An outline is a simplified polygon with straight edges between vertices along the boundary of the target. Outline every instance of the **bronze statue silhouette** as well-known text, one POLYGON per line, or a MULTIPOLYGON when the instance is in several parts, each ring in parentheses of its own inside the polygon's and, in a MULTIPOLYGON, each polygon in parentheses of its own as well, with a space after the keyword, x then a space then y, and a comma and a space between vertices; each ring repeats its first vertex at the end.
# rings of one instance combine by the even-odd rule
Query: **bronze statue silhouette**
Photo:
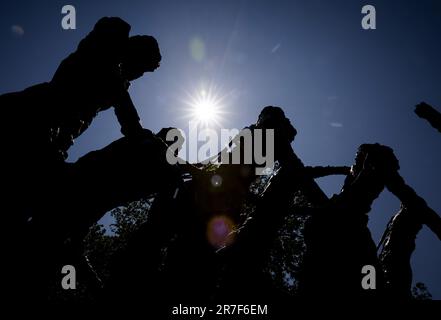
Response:
POLYGON ((63 60, 50 82, 36 85, 19 92, 7 94, 0 97, 0 104, 5 106, 6 112, 21 120, 23 125, 18 131, 14 130, 13 143, 25 150, 19 155, 25 155, 34 150, 43 155, 50 152, 53 157, 46 157, 45 161, 54 158, 65 159, 67 150, 72 145, 73 141, 87 129, 98 112, 105 110, 113 106, 123 134, 127 136, 135 136, 144 132, 140 123, 139 117, 127 90, 131 81, 140 77, 146 72, 152 72, 159 67, 161 56, 157 42, 152 36, 135 36, 129 37, 130 25, 121 19, 113 17, 106 17, 99 20, 92 31, 80 42, 76 51, 63 60))
POLYGON ((228 301, 235 298, 248 297, 249 301, 255 300, 268 301, 281 301, 285 298, 284 294, 272 285, 270 275, 265 270, 270 257, 270 252, 286 219, 293 211, 297 212, 298 208, 293 209, 294 198, 299 197, 313 206, 320 206, 329 200, 313 179, 320 177, 337 174, 345 174, 349 171, 349 167, 313 167, 305 166, 292 149, 291 143, 293 142, 297 132, 288 119, 281 108, 270 106, 263 109, 255 126, 275 130, 275 151, 277 167, 264 188, 254 201, 254 209, 244 215, 236 228, 229 236, 235 239, 218 253, 223 257, 224 266, 217 295, 220 299, 228 301))
MULTIPOLYGON (((67 156, 67 151, 75 139, 87 129, 98 112, 105 110, 113 106, 123 134, 128 137, 153 136, 151 132, 142 128, 138 115, 127 90, 131 81, 137 79, 146 72, 153 72, 159 65, 161 57, 157 42, 152 36, 135 36, 129 37, 130 25, 121 19, 113 17, 106 17, 99 20, 92 31, 80 42, 76 51, 63 60, 50 82, 38 84, 22 91, 0 95, 0 103, 7 119, 21 119, 18 125, 12 121, 5 124, 2 128, 3 149, 9 156, 2 159, 3 167, 7 169, 5 183, 9 188, 11 197, 27 195, 31 197, 30 203, 37 203, 48 191, 39 192, 40 181, 46 181, 47 185, 56 188, 63 183, 62 178, 67 165, 63 162, 67 156), (10 179, 8 172, 14 172, 10 179), (36 155, 29 161, 30 155, 36 155)), ((21 226, 29 218, 29 214, 24 212, 12 218, 21 226)))
POLYGON ((11 274, 26 273, 20 269, 30 265, 43 274, 40 280, 21 277, 19 283, 29 282, 39 296, 38 290, 45 290, 53 268, 61 262, 57 258, 65 242, 80 242, 90 226, 112 208, 160 189, 166 184, 176 180, 176 171, 166 160, 167 146, 150 131, 142 128, 138 115, 127 90, 131 81, 159 67, 161 57, 157 41, 151 36, 129 36, 130 25, 121 19, 105 17, 98 21, 93 29, 79 44, 77 50, 62 62, 50 82, 39 84, 21 91, 0 96, 0 104, 7 118, 21 119, 19 127, 11 122, 2 127, 3 150, 9 155, 2 159, 2 167, 6 172, 3 184, 8 187, 7 196, 9 203, 23 203, 22 198, 26 199, 25 205, 15 206, 4 222, 17 240, 11 244, 11 255, 13 263, 11 274), (89 153, 73 164, 65 162, 67 151, 75 139, 85 131, 99 112, 113 106, 125 137, 101 150, 89 153))
POLYGON ((378 246, 381 250, 379 256, 382 269, 384 273, 385 281, 385 288, 388 296, 397 299, 407 299, 411 298, 412 277, 412 271, 410 263, 412 254, 415 249, 415 243, 417 235, 424 224, 441 240, 441 217, 432 209, 427 204, 411 187, 407 185, 402 177, 395 173, 391 178, 386 185, 389 191, 393 193, 401 202, 401 207, 398 213, 393 216, 389 222, 381 240, 378 246))
POLYGON ((333 196, 324 207, 312 210, 311 218, 308 222, 305 231, 306 252, 302 276, 301 275, 299 283, 301 294, 310 297, 330 296, 336 298, 376 297, 382 294, 383 284, 376 252, 376 246, 367 227, 368 217, 373 201, 377 198, 384 188, 388 177, 400 168, 391 148, 377 144, 363 144, 358 149, 354 164, 346 178, 341 192, 333 196), (366 265, 370 265, 375 267, 377 271, 377 290, 364 290, 361 285, 362 275, 362 267, 366 265), (323 272, 323 266, 326 266, 326 273, 323 272))
POLYGON ((51 111, 50 117, 54 123, 55 127, 54 139, 61 150, 67 149, 73 140, 85 130, 99 111, 105 110, 113 106, 121 128, 121 132, 126 136, 135 136, 143 133, 138 114, 127 90, 131 81, 140 77, 146 72, 152 72, 159 67, 161 56, 157 42, 152 36, 135 36, 129 37, 130 25, 121 19, 105 17, 99 20, 92 31, 80 42, 76 51, 61 62, 50 83, 53 91, 63 102, 62 106, 51 111))
MULTIPOLYGON (((98 21, 91 32, 80 42, 76 50, 61 62, 51 81, 35 85, 24 90, 0 96, 0 103, 6 119, 20 119, 19 126, 13 121, 2 126, 1 143, 6 156, 1 159, 6 200, 4 224, 8 238, 13 239, 5 255, 9 269, 7 273, 11 295, 44 300, 52 291, 51 286, 62 265, 75 263, 89 283, 96 278, 83 254, 82 243, 91 226, 112 209, 146 197, 154 198, 147 220, 132 234, 128 244, 113 258, 110 281, 101 289, 104 299, 141 304, 153 294, 152 304, 166 300, 177 303, 262 302, 288 301, 291 297, 274 285, 267 267, 272 255, 273 246, 288 218, 300 218, 302 249, 297 284, 297 297, 384 297, 409 298, 412 280, 410 258, 415 246, 415 237, 425 224, 441 239, 441 219, 399 174, 399 163, 391 148, 378 144, 364 144, 359 147, 353 166, 305 166, 291 147, 298 132, 280 107, 264 106, 255 123, 245 128, 251 132, 251 151, 255 146, 258 130, 274 130, 274 165, 270 174, 258 177, 255 170, 262 166, 252 155, 250 163, 245 160, 248 147, 241 134, 233 138, 225 149, 215 156, 217 164, 170 164, 167 160, 171 145, 179 140, 167 141, 167 133, 177 128, 164 128, 156 134, 142 127, 139 116, 128 92, 130 82, 159 67, 161 56, 157 41, 152 36, 129 36, 131 26, 120 18, 106 17, 98 21), (66 162, 68 150, 76 139, 89 127, 98 113, 113 107, 124 137, 99 150, 89 152, 74 163, 66 162), (401 201, 402 209, 391 219, 381 242, 382 250, 379 256, 367 225, 372 204, 385 187, 401 201), (313 179, 336 174, 347 175, 341 192, 329 199, 313 179), (364 265, 373 265, 377 271, 377 291, 364 291, 361 286, 361 270, 364 265), (236 150, 239 154, 240 163, 231 163, 236 150)), ((426 103, 420 103, 414 111, 441 132, 441 114, 426 103)), ((180 147, 172 154, 177 158, 180 147)))
POLYGON ((314 212, 308 224, 305 237, 307 246, 304 269, 300 282, 301 293, 309 297, 316 297, 327 295, 336 298, 381 298, 388 297, 398 299, 411 298, 411 290, 412 278, 410 264, 410 258, 415 246, 415 238, 424 223, 441 239, 441 219, 412 188, 407 185, 399 174, 399 163, 391 148, 377 144, 365 144, 360 146, 355 161, 340 193, 331 198, 327 206, 314 212), (369 212, 372 204, 385 187, 403 203, 399 213, 392 218, 380 243, 384 247, 378 258, 377 249, 367 226, 369 212), (376 271, 376 290, 364 290, 361 285, 362 276, 361 271, 364 265, 374 266, 376 271), (323 273, 322 266, 327 265, 327 274, 323 273))

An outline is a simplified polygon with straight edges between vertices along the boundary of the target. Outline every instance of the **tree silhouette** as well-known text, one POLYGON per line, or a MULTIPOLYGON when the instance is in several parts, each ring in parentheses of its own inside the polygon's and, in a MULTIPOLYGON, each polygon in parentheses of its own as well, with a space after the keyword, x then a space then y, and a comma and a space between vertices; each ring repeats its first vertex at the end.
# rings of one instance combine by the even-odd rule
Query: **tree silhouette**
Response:
POLYGON ((124 248, 131 234, 143 223, 147 221, 148 213, 151 205, 152 199, 142 199, 142 200, 131 202, 126 206, 116 208, 109 213, 114 222, 109 227, 108 232, 104 225, 97 223, 92 226, 88 234, 84 240, 84 253, 88 258, 100 279, 105 283, 110 278, 109 267, 109 263, 116 252, 124 248))

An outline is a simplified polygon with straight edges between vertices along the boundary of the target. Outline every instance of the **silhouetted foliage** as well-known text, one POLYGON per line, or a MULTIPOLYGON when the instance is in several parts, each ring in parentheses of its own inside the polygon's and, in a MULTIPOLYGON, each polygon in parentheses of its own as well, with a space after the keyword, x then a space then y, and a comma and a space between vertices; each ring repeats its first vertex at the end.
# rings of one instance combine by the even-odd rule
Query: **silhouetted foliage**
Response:
POLYGON ((147 221, 148 216, 148 212, 150 208, 152 199, 144 200, 135 201, 128 204, 127 206, 115 208, 115 209, 111 211, 111 217, 115 219, 115 222, 110 225, 111 232, 115 234, 122 246, 126 242, 128 237, 139 227, 139 225, 147 221))
POLYGON ((106 282, 110 276, 109 271, 109 263, 116 252, 124 248, 130 235, 143 223, 147 220, 152 199, 144 199, 132 202, 125 206, 116 208, 109 213, 114 222, 110 224, 108 230, 101 224, 97 223, 92 226, 84 240, 84 253, 89 259, 95 270, 102 281, 106 282))
POLYGON ((428 290, 427 286, 423 283, 419 282, 418 281, 412 289, 412 295, 415 300, 432 300, 432 295, 428 290))
POLYGON ((117 249, 117 237, 113 235, 106 233, 106 230, 103 225, 97 223, 92 226, 88 234, 84 240, 84 246, 85 248, 84 253, 89 259, 94 268, 101 280, 106 281, 109 277, 109 266, 108 264, 111 258, 117 249))

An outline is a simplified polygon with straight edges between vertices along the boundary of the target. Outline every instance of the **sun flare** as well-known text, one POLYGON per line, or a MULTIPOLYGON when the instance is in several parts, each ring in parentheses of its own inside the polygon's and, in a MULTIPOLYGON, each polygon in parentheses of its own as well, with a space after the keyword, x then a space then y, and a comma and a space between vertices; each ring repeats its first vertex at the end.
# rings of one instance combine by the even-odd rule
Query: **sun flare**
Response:
POLYGON ((195 121, 204 126, 219 125, 222 117, 224 106, 222 102, 224 100, 218 96, 212 89, 207 91, 203 89, 197 91, 196 94, 190 95, 188 100, 186 103, 189 108, 189 112, 191 120, 195 121))
POLYGON ((199 101, 196 102, 193 106, 193 118, 194 118, 199 121, 205 123, 209 123, 217 120, 218 111, 219 107, 215 102, 209 99, 205 98, 204 98, 199 101))

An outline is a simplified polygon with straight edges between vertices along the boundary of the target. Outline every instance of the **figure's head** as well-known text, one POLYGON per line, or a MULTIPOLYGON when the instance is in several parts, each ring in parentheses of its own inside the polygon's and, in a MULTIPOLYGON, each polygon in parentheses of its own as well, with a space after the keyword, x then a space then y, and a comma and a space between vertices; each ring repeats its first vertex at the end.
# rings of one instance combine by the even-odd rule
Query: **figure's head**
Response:
POLYGON ((129 38, 127 47, 121 64, 122 70, 127 80, 134 80, 142 76, 146 72, 152 72, 159 67, 161 59, 160 49, 155 38, 151 36, 142 35, 137 35, 129 38))
POLYGON ((285 116, 284 112, 280 107, 272 106, 267 106, 262 109, 259 115, 256 125, 260 128, 270 129, 274 129, 277 137, 282 137, 286 138, 289 142, 293 141, 297 133, 297 131, 292 125, 289 119, 285 116))
POLYGON ((359 174, 362 169, 367 169, 371 168, 376 170, 379 174, 384 173, 385 175, 389 172, 399 171, 399 161, 395 156, 392 149, 389 147, 376 143, 374 144, 363 144, 358 148, 355 159, 355 162, 351 169, 351 174, 355 176, 359 174))
POLYGON ((357 205, 363 205, 363 201, 366 210, 365 213, 369 212, 371 204, 379 195, 387 184, 388 180, 396 174, 399 169, 399 163, 393 152, 393 150, 389 147, 377 143, 373 144, 361 144, 356 153, 355 161, 351 168, 350 174, 346 176, 342 190, 342 192, 346 192, 346 190, 350 190, 355 182, 358 182, 357 192, 361 192, 363 196, 362 198, 356 196, 357 205))

